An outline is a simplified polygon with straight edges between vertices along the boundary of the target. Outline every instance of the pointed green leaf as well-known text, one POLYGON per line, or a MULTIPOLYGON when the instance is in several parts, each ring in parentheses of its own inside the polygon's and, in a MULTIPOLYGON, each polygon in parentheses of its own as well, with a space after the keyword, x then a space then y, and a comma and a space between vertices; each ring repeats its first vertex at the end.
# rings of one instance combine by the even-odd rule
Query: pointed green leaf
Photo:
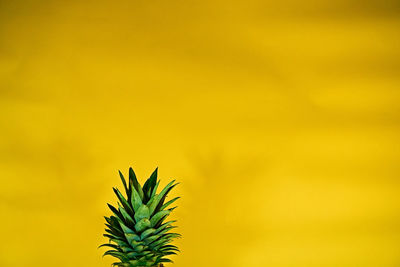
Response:
POLYGON ((138 239, 139 236, 137 234, 131 233, 125 233, 125 236, 129 244, 135 243, 133 242, 137 240, 135 239, 138 239))
POLYGON ((159 262, 164 262, 173 263, 173 261, 169 259, 165 258, 162 258, 162 260, 161 258, 159 262))
POLYGON ((181 234, 175 233, 168 233, 164 235, 164 238, 170 239, 171 238, 180 238, 181 236, 181 234))
POLYGON ((170 239, 162 237, 162 238, 159 239, 149 245, 151 247, 155 250, 158 250, 160 247, 165 245, 173 241, 171 240, 173 239, 170 239))
POLYGON ((122 252, 124 252, 126 254, 133 251, 133 249, 129 246, 123 246, 119 248, 123 249, 122 250, 122 252))
POLYGON ((163 210, 171 204, 173 203, 181 197, 176 197, 172 199, 168 201, 168 202, 163 205, 162 206, 160 210, 163 210))
POLYGON ((139 245, 135 247, 134 246, 134 250, 138 252, 139 252, 143 251, 145 247, 143 245, 139 245))
POLYGON ((121 225, 120 225, 124 233, 131 233, 135 234, 134 230, 126 226, 125 224, 121 223, 121 225))
POLYGON ((136 177, 136 176, 132 168, 129 168, 129 179, 130 183, 131 183, 138 193, 141 199, 143 200, 144 197, 143 194, 142 188, 136 177))
POLYGON ((161 209, 168 194, 175 186, 179 184, 180 183, 178 183, 174 185, 168 189, 159 202, 156 207, 154 213, 156 213, 161 210, 163 209, 161 209))
POLYGON ((131 203, 133 208, 136 213, 138 210, 142 205, 142 199, 141 199, 139 194, 138 193, 135 188, 132 188, 132 192, 131 203))
POLYGON ((118 220, 118 219, 122 221, 123 219, 124 221, 124 218, 120 212, 121 211, 118 211, 115 207, 108 203, 107 204, 110 209, 116 216, 115 218, 118 220))
POLYGON ((142 255, 142 254, 135 251, 133 251, 127 254, 127 255, 130 259, 134 259, 142 255))
POLYGON ((126 180, 125 179, 122 173, 120 172, 122 171, 118 171, 122 182, 124 186, 126 193, 126 194, 129 199, 130 193, 130 192, 127 186, 126 180))
POLYGON ((144 239, 145 244, 148 245, 159 238, 161 237, 158 235, 153 235, 151 236, 150 236, 144 239))
POLYGON ((145 219, 140 220, 135 226, 136 231, 139 233, 143 232, 145 230, 150 227, 151 223, 150 222, 147 218, 143 218, 145 219))
POLYGON ((152 194, 154 188, 156 184, 158 171, 158 166, 152 174, 151 174, 150 178, 148 178, 143 187, 143 190, 146 202, 146 204, 152 194))
POLYGON ((113 236, 115 236, 117 238, 124 238, 124 234, 116 231, 115 229, 105 229, 105 231, 113 236))
POLYGON ((156 234, 162 235, 175 228, 178 228, 175 226, 169 226, 171 227, 167 227, 162 230, 156 234))
POLYGON ((160 219, 158 223, 157 222, 154 228, 158 229, 162 224, 163 223, 165 219, 168 215, 163 216, 161 219, 160 219))
POLYGON ((114 216, 110 216, 109 218, 105 217, 107 222, 113 227, 119 230, 121 230, 120 225, 118 219, 114 216))
POLYGON ((103 236, 108 237, 111 239, 110 240, 111 241, 117 244, 121 247, 122 246, 128 246, 128 243, 127 245, 126 241, 124 237, 123 239, 118 237, 117 238, 112 236, 112 238, 109 237, 111 236, 104 234, 103 235, 103 236))
POLYGON ((122 261, 126 261, 129 260, 125 255, 124 253, 117 251, 112 250, 105 252, 103 256, 110 255, 114 257, 118 258, 122 261))
POLYGON ((163 224, 159 227, 157 229, 155 233, 156 234, 160 233, 162 231, 168 227, 172 227, 173 226, 169 226, 173 223, 177 221, 175 220, 171 220, 173 221, 169 221, 163 224))
POLYGON ((177 255, 177 253, 173 251, 167 251, 163 253, 164 256, 171 255, 177 255))
POLYGON ((125 198, 117 188, 113 188, 114 192, 117 196, 119 200, 124 208, 128 213, 133 214, 133 211, 131 206, 127 201, 125 198))
POLYGON ((153 188, 151 194, 150 199, 153 198, 156 194, 158 187, 160 183, 160 180, 158 180, 154 188, 154 190, 153 188))
POLYGON ((174 207, 173 207, 169 209, 167 209, 171 212, 177 208, 177 206, 176 206, 174 207))
POLYGON ((169 250, 180 251, 177 246, 173 245, 165 245, 161 247, 160 250, 165 250, 165 249, 169 250))
POLYGON ((109 243, 106 243, 101 245, 97 248, 106 247, 110 247, 115 249, 119 251, 120 251, 120 249, 117 245, 109 243))
POLYGON ((146 205, 142 204, 138 210, 136 212, 134 216, 134 217, 137 222, 144 218, 150 219, 149 218, 150 216, 149 209, 146 205))
POLYGON ((166 196, 169 191, 170 190, 175 186, 176 186, 176 184, 174 185, 172 184, 176 181, 174 180, 173 180, 159 193, 161 194, 156 195, 151 203, 149 207, 150 213, 151 216, 154 212, 157 206, 160 202, 160 200, 166 196))
POLYGON ((127 223, 133 227, 135 224, 134 220, 132 218, 118 202, 119 210, 127 223))
POLYGON ((162 210, 164 211, 160 211, 153 216, 152 216, 150 220, 151 224, 152 228, 153 227, 165 216, 169 215, 170 211, 168 210, 162 210))
POLYGON ((146 237, 152 234, 156 231, 154 228, 150 228, 146 230, 141 234, 141 237, 140 235, 141 240, 145 239, 146 237))

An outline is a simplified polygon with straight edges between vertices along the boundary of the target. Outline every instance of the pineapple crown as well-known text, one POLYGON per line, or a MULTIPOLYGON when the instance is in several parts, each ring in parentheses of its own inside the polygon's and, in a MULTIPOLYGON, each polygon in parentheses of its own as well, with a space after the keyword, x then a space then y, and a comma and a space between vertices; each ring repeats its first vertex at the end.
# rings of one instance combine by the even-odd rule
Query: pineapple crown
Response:
POLYGON ((119 259, 121 261, 113 263, 113 266, 133 267, 146 266, 161 266, 165 262, 173 262, 165 256, 175 254, 179 251, 177 247, 170 244, 174 238, 180 237, 179 233, 171 233, 170 230, 177 227, 172 225, 175 221, 170 221, 164 222, 168 216, 177 206, 170 208, 168 207, 180 197, 176 197, 164 203, 168 194, 177 184, 174 180, 169 183, 157 194, 157 191, 160 181, 157 177, 158 167, 141 187, 132 168, 129 168, 129 181, 127 183, 122 173, 118 171, 125 190, 126 197, 116 188, 113 189, 118 199, 118 208, 108 204, 108 206, 113 214, 109 217, 105 217, 106 232, 103 236, 108 237, 110 242, 99 246, 111 248, 103 255, 110 255, 119 259))

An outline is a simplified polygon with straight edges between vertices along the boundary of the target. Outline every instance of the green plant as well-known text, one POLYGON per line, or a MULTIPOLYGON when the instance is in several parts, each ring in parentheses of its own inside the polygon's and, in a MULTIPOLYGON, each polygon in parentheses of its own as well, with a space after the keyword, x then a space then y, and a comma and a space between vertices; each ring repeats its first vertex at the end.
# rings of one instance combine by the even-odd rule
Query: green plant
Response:
POLYGON ((167 262, 173 262, 166 257, 179 251, 177 247, 169 243, 175 238, 180 237, 179 233, 171 233, 170 230, 177 227, 172 225, 175 221, 164 222, 168 216, 176 207, 170 208, 168 207, 180 197, 176 197, 164 203, 169 192, 178 184, 173 180, 167 185, 157 195, 157 189, 160 182, 157 178, 158 167, 141 187, 132 168, 130 168, 128 185, 121 171, 119 174, 123 184, 126 193, 126 197, 116 188, 113 189, 118 199, 118 208, 108 204, 108 206, 114 214, 109 217, 105 217, 107 227, 105 237, 109 238, 110 242, 99 246, 111 248, 103 254, 110 255, 119 259, 121 261, 113 263, 113 266, 133 267, 146 266, 163 266, 162 263, 167 262))

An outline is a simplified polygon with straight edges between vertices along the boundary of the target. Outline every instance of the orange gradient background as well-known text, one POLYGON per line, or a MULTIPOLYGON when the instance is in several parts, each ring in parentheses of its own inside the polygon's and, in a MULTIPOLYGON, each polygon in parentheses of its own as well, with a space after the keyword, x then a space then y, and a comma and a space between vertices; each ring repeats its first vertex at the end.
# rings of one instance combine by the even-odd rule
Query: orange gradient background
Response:
POLYGON ((183 252, 173 258, 176 267, 400 267, 400 2, 391 0, 359 1, 355 0, 219 1, 140 0, 120 1, 0 1, 0 241, 0 266, 9 267, 82 267, 108 266, 115 260, 101 257, 105 249, 96 249, 103 241, 103 215, 110 215, 105 203, 116 203, 111 186, 121 186, 117 170, 125 172, 132 165, 142 183, 158 165, 163 186, 173 177, 181 183, 170 195, 183 197, 172 217, 177 219, 183 238, 176 242, 183 252))

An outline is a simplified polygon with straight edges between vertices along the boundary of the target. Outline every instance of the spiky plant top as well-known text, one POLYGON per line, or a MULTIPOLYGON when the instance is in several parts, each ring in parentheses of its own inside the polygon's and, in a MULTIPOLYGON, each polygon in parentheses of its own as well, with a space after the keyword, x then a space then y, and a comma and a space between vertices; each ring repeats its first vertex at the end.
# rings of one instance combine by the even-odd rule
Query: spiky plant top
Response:
POLYGON ((173 262, 166 256, 174 254, 179 251, 176 246, 169 244, 173 239, 181 235, 169 231, 177 226, 171 226, 176 221, 170 221, 164 222, 168 216, 176 207, 170 208, 168 207, 180 197, 176 197, 164 203, 168 194, 177 184, 174 179, 157 194, 157 189, 160 182, 157 178, 157 168, 143 186, 140 185, 132 168, 130 168, 128 185, 121 171, 119 174, 123 184, 126 193, 126 197, 116 188, 113 189, 119 201, 118 208, 108 204, 108 206, 114 214, 109 217, 105 217, 106 221, 106 234, 104 234, 111 242, 101 245, 111 248, 103 254, 110 255, 119 259, 121 261, 113 263, 113 266, 133 267, 144 266, 161 266, 165 262, 173 262))

